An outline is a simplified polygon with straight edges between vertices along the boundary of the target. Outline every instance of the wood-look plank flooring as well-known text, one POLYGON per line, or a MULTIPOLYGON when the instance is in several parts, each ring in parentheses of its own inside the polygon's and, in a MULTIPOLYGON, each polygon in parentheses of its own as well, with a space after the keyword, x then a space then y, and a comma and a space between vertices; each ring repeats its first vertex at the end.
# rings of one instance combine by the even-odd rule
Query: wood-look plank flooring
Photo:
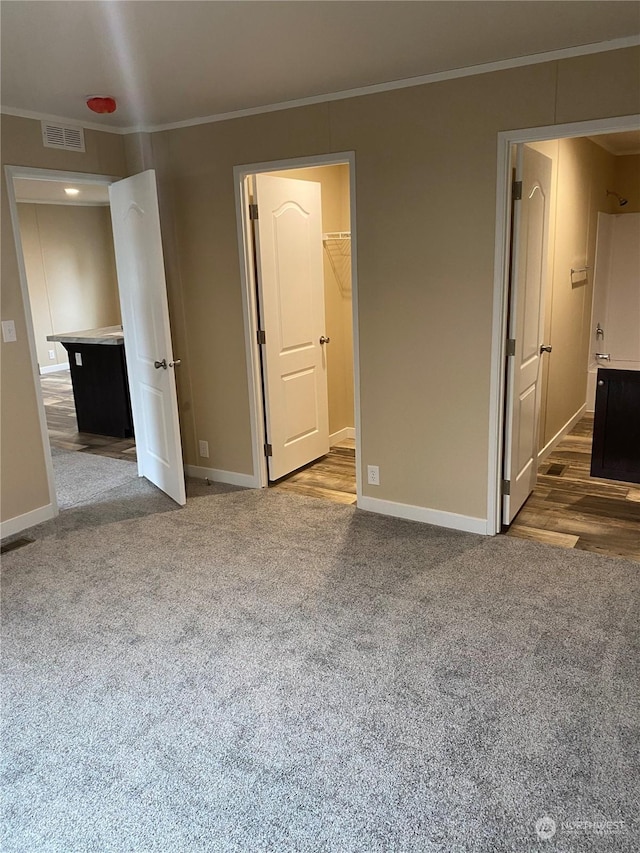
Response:
POLYGON ((270 486, 283 491, 327 499, 344 504, 356 504, 355 440, 345 439, 330 448, 330 452, 322 458, 276 482, 270 486))
POLYGON ((136 460, 135 438, 122 438, 78 432, 70 371, 62 371, 40 376, 46 418, 50 443, 52 447, 67 450, 78 451, 125 460, 136 460))
POLYGON ((590 477, 590 465, 594 415, 586 415, 562 441, 540 466, 537 486, 507 531, 507 535, 544 542, 568 548, 575 548, 605 554, 621 556, 640 562, 640 488, 635 484, 590 477))

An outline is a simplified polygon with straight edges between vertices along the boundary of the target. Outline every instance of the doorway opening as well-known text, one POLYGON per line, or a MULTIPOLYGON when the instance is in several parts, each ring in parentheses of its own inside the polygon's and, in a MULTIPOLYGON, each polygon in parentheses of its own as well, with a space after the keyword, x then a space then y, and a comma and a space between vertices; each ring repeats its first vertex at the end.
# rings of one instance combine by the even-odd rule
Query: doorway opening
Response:
POLYGON ((635 229, 631 217, 639 220, 631 253, 640 232, 640 199, 635 185, 640 185, 640 121, 635 117, 560 128, 503 135, 509 171, 516 173, 502 219, 510 223, 501 244, 503 285, 500 295, 504 341, 502 376, 504 405, 498 457, 499 487, 495 490, 497 527, 513 535, 558 545, 615 554, 640 559, 636 530, 640 519, 640 491, 631 476, 618 481, 590 476, 596 372, 603 363, 640 370, 640 335, 615 323, 616 315, 636 314, 640 303, 637 274, 615 292, 605 276, 611 253, 602 240, 613 221, 625 219, 625 230, 635 229), (620 206, 619 199, 627 194, 632 202, 620 206))
POLYGON ((59 510, 99 501, 99 496, 142 475, 181 502, 184 485, 173 374, 170 370, 172 389, 163 377, 170 419, 157 399, 154 406, 142 405, 132 389, 141 374, 136 362, 149 360, 143 342, 160 343, 165 358, 159 365, 180 363, 172 362, 154 172, 148 172, 123 180, 105 176, 6 166, 6 174, 23 301, 51 504, 39 511, 40 521, 56 516, 59 510), (143 459, 153 455, 156 469, 174 474, 177 486, 173 493, 143 459), (173 453, 164 453, 167 436, 175 438, 173 453), (133 254, 144 257, 131 273, 133 254), (151 323, 166 334, 148 335, 151 323), (152 270, 154 291, 144 288, 152 270), (173 432, 166 427, 169 419, 176 426, 173 432))
POLYGON ((110 217, 108 183, 73 179, 50 180, 27 175, 12 177, 20 249, 19 260, 24 272, 37 364, 36 380, 44 418, 43 440, 50 459, 49 477, 57 508, 68 509, 80 503, 91 503, 99 499, 99 495, 137 476, 135 441, 125 373, 115 365, 124 395, 116 418, 110 400, 103 398, 99 387, 94 387, 97 407, 83 402, 83 387, 79 388, 80 410, 75 403, 72 370, 81 378, 83 349, 67 342, 69 333, 93 330, 97 336, 101 330, 114 341, 107 353, 117 360, 123 351, 124 341, 110 217))
POLYGON ((239 239, 242 263, 246 342, 248 355, 254 465, 255 484, 355 505, 359 491, 359 423, 357 337, 357 294, 355 260, 354 154, 345 154, 239 167, 235 169, 239 239))

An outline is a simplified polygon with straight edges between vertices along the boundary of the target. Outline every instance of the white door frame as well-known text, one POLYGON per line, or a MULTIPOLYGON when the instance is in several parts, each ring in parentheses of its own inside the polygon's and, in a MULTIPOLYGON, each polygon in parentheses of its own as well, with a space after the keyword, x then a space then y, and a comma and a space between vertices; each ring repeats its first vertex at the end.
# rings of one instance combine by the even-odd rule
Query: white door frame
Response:
POLYGON ((356 495, 359 502, 362 492, 362 481, 360 459, 361 433, 357 267, 355 151, 234 166, 234 178, 238 242, 240 261, 251 428, 253 474, 251 478, 253 487, 264 488, 268 486, 268 473, 264 447, 266 441, 259 346, 257 340, 258 322, 255 275, 250 223, 248 216, 247 178, 255 174, 334 165, 349 165, 350 198, 351 260, 354 375, 354 405, 356 457, 356 495))
POLYGON ((19 224, 17 202, 15 193, 14 178, 22 178, 65 183, 81 183, 107 186, 121 179, 115 176, 6 165, 5 171, 8 199, 19 273, 22 300, 29 350, 33 383, 37 402, 38 414, 46 467, 50 505, 38 520, 43 521, 58 515, 59 511, 56 494, 51 451, 39 373, 33 319, 28 288, 22 241, 19 224))
POLYGON ((509 248, 511 224, 511 146, 519 143, 589 136, 640 129, 640 113, 627 116, 507 131, 498 133, 496 209, 496 232, 494 262, 494 289, 493 308, 488 461, 487 534, 500 533, 502 522, 502 500, 501 491, 504 430, 505 376, 505 346, 507 334, 507 314, 509 295, 509 248))

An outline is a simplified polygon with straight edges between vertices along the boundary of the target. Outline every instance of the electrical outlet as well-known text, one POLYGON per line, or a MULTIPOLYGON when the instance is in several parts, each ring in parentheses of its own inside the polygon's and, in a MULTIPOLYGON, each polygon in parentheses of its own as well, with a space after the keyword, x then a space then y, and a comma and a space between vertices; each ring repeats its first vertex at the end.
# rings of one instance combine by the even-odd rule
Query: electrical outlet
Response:
POLYGON ((55 354, 55 350, 52 349, 48 351, 49 359, 51 360, 55 360, 56 355, 55 354))
POLYGON ((368 484, 378 486, 380 485, 379 466, 373 465, 369 465, 367 468, 368 480, 368 484))
POLYGON ((209 446, 207 441, 201 440, 199 442, 199 453, 200 457, 205 458, 209 458, 209 446))

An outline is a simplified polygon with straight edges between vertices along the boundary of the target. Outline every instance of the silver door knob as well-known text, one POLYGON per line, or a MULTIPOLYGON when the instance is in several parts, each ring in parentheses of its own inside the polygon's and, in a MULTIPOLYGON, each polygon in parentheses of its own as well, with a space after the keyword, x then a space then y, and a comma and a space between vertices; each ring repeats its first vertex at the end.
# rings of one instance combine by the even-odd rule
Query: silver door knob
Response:
POLYGON ((323 335, 323 336, 320 337, 319 341, 320 345, 322 345, 330 343, 330 338, 323 335))
POLYGON ((541 345, 540 348, 540 354, 547 353, 551 353, 552 351, 552 346, 550 345, 541 345))
POLYGON ((154 361, 154 366, 157 370, 158 369, 162 368, 166 370, 168 366, 165 358, 161 361, 154 361))
POLYGON ((181 365, 181 361, 180 359, 176 359, 176 360, 169 362, 169 366, 172 367, 181 365))

